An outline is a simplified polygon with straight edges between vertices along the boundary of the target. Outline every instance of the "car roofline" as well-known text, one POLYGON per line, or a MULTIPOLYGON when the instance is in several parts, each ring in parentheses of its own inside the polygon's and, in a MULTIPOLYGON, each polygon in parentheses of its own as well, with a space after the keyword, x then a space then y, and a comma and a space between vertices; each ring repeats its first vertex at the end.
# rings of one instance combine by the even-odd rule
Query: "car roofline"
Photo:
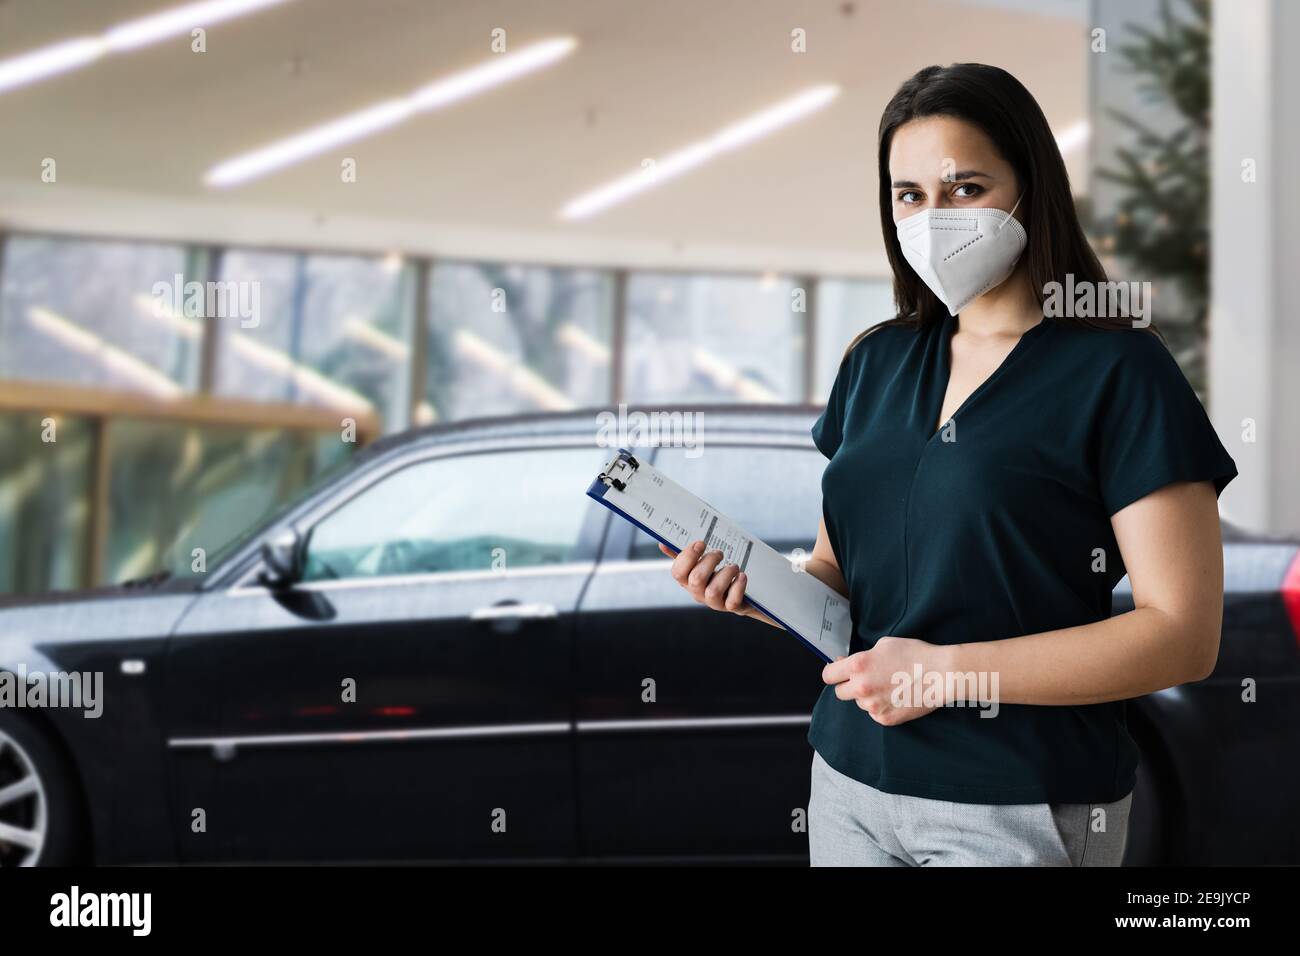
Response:
MULTIPOLYGON (((589 406, 561 411, 540 411, 481 417, 430 424, 409 429, 381 438, 359 450, 352 460, 357 465, 385 455, 395 450, 425 443, 438 443, 497 429, 534 425, 541 426, 538 434, 571 432, 575 426, 586 419, 594 426, 597 416, 615 414, 673 415, 689 413, 720 416, 725 419, 770 416, 780 418, 792 418, 820 413, 824 406, 810 403, 792 404, 675 403, 656 405, 589 406)), ((724 424, 722 430, 734 430, 724 424)))

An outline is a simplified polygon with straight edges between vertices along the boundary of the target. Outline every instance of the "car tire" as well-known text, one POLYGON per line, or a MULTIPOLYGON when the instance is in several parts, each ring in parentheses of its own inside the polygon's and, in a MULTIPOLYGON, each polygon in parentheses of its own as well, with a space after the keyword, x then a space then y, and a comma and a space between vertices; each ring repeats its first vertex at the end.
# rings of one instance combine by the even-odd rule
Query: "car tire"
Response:
POLYGON ((68 760, 48 730, 37 723, 17 715, 0 713, 0 792, 12 787, 9 793, 18 795, 0 805, 0 866, 63 866, 80 862, 84 856, 86 827, 80 788, 68 760), (39 845, 34 846, 13 840, 15 833, 24 833, 24 839, 39 839, 39 845))

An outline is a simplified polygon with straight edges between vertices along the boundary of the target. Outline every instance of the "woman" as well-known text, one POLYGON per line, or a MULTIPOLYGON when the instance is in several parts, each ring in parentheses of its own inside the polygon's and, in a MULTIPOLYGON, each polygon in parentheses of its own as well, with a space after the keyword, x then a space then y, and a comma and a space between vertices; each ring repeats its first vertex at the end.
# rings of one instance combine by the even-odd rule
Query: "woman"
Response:
MULTIPOLYGON (((904 83, 885 109, 879 132, 880 209, 899 315, 860 334, 847 349, 812 439, 829 460, 822 483, 823 517, 807 571, 848 596, 855 627, 849 654, 827 665, 808 736, 814 750, 808 832, 813 865, 1120 865, 1139 754, 1125 727, 1125 700, 1208 676, 1216 661, 1222 616, 1222 554, 1216 498, 1237 470, 1161 338, 1139 317, 1106 315, 1105 274, 1079 228, 1065 168, 1047 121, 1029 92, 1004 70, 975 63, 926 68, 904 83), (1127 571, 1136 609, 1111 617, 1111 590, 1127 571), (1052 284, 1095 293, 1092 298, 1063 303, 1052 284)), ((746 577, 697 541, 675 556, 671 573, 701 604, 779 625, 743 602, 746 577)))

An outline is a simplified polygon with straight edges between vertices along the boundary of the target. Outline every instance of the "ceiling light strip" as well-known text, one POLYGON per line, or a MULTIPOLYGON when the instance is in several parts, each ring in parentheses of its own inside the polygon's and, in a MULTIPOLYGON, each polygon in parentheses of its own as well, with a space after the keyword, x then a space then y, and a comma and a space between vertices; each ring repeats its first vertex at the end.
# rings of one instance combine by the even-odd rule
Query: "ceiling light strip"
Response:
POLYGON ((224 188, 243 183, 402 123, 416 113, 438 109, 486 91, 556 62, 569 54, 576 46, 576 40, 569 36, 539 42, 509 54, 500 54, 489 61, 418 89, 408 96, 386 101, 316 126, 218 164, 207 173, 204 182, 211 187, 224 188))

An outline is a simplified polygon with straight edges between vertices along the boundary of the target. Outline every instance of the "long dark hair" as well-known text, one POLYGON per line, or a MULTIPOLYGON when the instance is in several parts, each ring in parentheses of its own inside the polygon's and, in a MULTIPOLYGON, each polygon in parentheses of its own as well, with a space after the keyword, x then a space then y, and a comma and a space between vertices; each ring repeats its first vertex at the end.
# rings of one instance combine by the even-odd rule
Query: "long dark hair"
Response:
MULTIPOLYGON (((1075 284, 1106 281, 1105 271, 1085 237, 1073 201, 1067 170, 1047 119, 1029 91, 1011 73, 997 67, 975 63, 959 63, 945 67, 927 66, 903 83, 883 111, 878 132, 879 203, 883 236, 893 275, 897 316, 857 335, 844 354, 871 331, 885 325, 900 324, 923 329, 947 315, 947 309, 907 263, 900 248, 894 224, 889 159, 894 132, 910 120, 935 116, 949 116, 969 123, 982 130, 1013 169, 1023 194, 1020 207, 1028 240, 1024 257, 1034 294, 1041 306, 1048 282, 1065 283, 1067 274, 1073 274, 1075 284)), ((1123 318, 1044 317, 1044 321, 1103 329, 1132 329, 1131 321, 1123 318)))

